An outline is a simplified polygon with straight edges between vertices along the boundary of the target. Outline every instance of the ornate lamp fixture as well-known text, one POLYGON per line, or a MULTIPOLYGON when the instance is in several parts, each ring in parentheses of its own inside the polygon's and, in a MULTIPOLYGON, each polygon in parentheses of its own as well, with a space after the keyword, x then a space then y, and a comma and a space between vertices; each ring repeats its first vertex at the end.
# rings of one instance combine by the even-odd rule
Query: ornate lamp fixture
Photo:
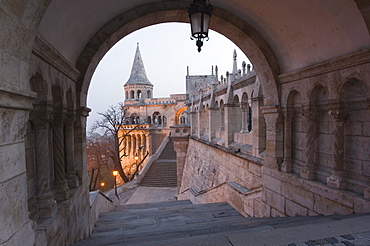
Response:
POLYGON ((188 12, 190 19, 192 36, 191 40, 196 39, 196 44, 198 47, 198 52, 200 52, 203 45, 203 40, 205 39, 208 41, 209 38, 208 35, 210 19, 213 8, 208 1, 208 5, 206 1, 207 0, 193 0, 193 2, 188 8, 188 12))

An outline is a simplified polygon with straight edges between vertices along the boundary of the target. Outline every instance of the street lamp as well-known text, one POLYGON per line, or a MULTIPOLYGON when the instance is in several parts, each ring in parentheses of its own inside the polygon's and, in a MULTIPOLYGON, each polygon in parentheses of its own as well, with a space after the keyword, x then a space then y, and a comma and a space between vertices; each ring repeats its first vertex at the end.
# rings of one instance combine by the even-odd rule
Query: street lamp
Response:
POLYGON ((203 41, 205 38, 209 39, 208 35, 210 19, 213 8, 211 4, 209 3, 207 4, 206 0, 193 0, 193 2, 188 8, 188 14, 190 19, 191 27, 192 38, 191 39, 195 38, 196 40, 196 44, 198 47, 198 52, 200 52, 203 45, 203 41))
POLYGON ((113 170, 113 175, 115 178, 114 184, 115 190, 115 194, 118 199, 117 186, 116 180, 118 173, 118 171, 117 170, 113 170))

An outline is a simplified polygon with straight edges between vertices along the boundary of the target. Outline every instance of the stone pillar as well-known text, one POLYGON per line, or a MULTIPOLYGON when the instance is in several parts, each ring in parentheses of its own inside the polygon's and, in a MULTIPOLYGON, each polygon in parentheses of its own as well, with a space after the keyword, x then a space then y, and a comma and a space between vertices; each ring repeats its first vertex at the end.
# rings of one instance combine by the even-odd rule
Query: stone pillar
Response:
POLYGON ((281 171, 288 173, 291 173, 293 170, 292 156, 292 118, 294 113, 292 112, 288 109, 285 113, 284 118, 285 118, 284 123, 284 157, 283 162, 281 166, 281 171))
POLYGON ((88 115, 91 110, 88 108, 84 107, 80 107, 77 112, 76 115, 77 116, 75 122, 74 128, 75 140, 74 144, 75 156, 75 168, 79 181, 80 184, 84 184, 89 181, 88 180, 88 175, 86 163, 87 163, 86 158, 87 154, 86 153, 86 119, 88 115))
POLYGON ((225 127, 225 109, 224 107, 220 107, 220 130, 223 131, 224 131, 225 127))
POLYGON ((218 114, 218 109, 216 108, 209 108, 209 118, 208 122, 209 126, 209 130, 208 134, 210 143, 215 136, 215 132, 219 126, 219 122, 220 118, 218 114))
POLYGON ((232 143, 234 140, 234 133, 236 130, 236 124, 235 120, 236 118, 237 110, 236 110, 238 106, 236 106, 233 104, 225 104, 225 116, 226 114, 225 121, 225 132, 226 130, 225 138, 226 136, 225 143, 226 147, 228 147, 230 143, 232 143))
POLYGON ((181 186, 183 174, 183 172, 185 164, 189 140, 190 127, 188 126, 171 126, 171 139, 173 140, 174 144, 174 149, 176 152, 177 174, 177 189, 178 193, 179 193, 181 186))
POLYGON ((52 126, 53 138, 53 145, 54 167, 54 176, 55 180, 54 183, 54 187, 55 197, 57 201, 63 201, 69 198, 69 190, 66 179, 65 161, 64 148, 64 136, 63 132, 64 114, 59 112, 53 115, 53 122, 52 126))
POLYGON ((265 165, 272 169, 278 169, 282 161, 283 157, 283 127, 282 120, 278 111, 278 106, 265 106, 261 108, 264 115, 266 122, 266 148, 265 165))
POLYGON ((313 111, 308 109, 303 111, 306 118, 306 136, 305 163, 302 169, 301 168, 300 176, 305 179, 314 180, 316 176, 315 163, 315 149, 314 151, 315 145, 316 133, 315 126, 316 116, 317 114, 313 111))
POLYGON ((241 117, 242 121, 241 125, 241 129, 240 133, 245 133, 249 132, 247 130, 247 119, 248 111, 247 113, 248 106, 243 103, 242 103, 240 107, 241 109, 242 114, 241 117))
POLYGON ((49 132, 50 128, 49 125, 51 116, 46 114, 31 115, 31 120, 34 126, 35 155, 36 177, 36 182, 37 194, 36 198, 39 215, 41 217, 52 216, 56 211, 57 207, 56 202, 52 197, 50 186, 51 177, 50 176, 51 161, 49 158, 50 149, 49 142, 49 132))
POLYGON ((79 182, 78 178, 76 174, 75 166, 74 143, 74 130, 75 116, 72 114, 68 114, 65 123, 65 141, 66 147, 65 145, 66 156, 67 176, 69 189, 73 189, 79 187, 79 182))
POLYGON ((196 118, 197 116, 195 111, 192 111, 188 114, 190 114, 190 122, 191 130, 191 134, 193 134, 197 132, 196 127, 197 127, 196 118))
POLYGON ((259 96, 251 98, 251 102, 252 104, 251 106, 253 114, 252 117, 252 124, 253 132, 252 130, 253 142, 253 155, 258 156, 266 147, 266 132, 265 127, 263 123, 264 121, 264 117, 262 113, 261 109, 263 102, 263 97, 259 96))
POLYGON ((334 137, 334 169, 331 176, 327 178, 327 185, 334 188, 340 189, 344 189, 344 180, 345 176, 344 167, 344 128, 345 120, 347 115, 343 112, 339 110, 329 110, 329 114, 333 116, 334 120, 334 131, 333 129, 334 137))

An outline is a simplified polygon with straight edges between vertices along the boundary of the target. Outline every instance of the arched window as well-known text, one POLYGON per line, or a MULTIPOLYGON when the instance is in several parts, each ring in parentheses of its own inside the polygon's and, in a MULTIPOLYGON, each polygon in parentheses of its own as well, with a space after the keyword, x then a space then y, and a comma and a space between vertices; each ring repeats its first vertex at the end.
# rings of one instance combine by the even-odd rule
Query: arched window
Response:
POLYGON ((135 92, 132 90, 130 93, 130 99, 134 99, 135 97, 135 92))
POLYGON ((137 93, 137 97, 138 99, 142 98, 142 94, 141 90, 138 90, 137 93))
POLYGON ((152 118, 153 116, 153 124, 156 126, 161 125, 161 114, 158 112, 154 112, 152 118))
POLYGON ((147 97, 150 98, 151 98, 151 91, 149 89, 147 92, 147 97))

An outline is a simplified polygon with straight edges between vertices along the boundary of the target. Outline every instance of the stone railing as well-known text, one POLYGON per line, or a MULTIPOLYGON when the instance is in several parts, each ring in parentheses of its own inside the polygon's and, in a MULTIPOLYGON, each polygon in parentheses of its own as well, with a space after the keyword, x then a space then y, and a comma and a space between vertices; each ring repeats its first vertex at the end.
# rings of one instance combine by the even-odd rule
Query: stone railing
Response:
POLYGON ((254 190, 249 190, 235 182, 230 181, 228 182, 224 182, 216 186, 200 191, 193 188, 189 188, 183 191, 178 195, 178 199, 181 200, 189 199, 195 204, 206 203, 223 202, 227 202, 245 217, 255 217, 254 207, 253 205, 249 206, 255 199, 260 200, 262 192, 262 187, 255 188, 254 190), (227 196, 230 199, 226 199, 227 196))
POLYGON ((99 191, 94 191, 90 192, 90 236, 95 226, 97 220, 100 214, 105 212, 109 212, 114 210, 115 206, 119 204, 119 199, 113 195, 107 195, 99 191))

